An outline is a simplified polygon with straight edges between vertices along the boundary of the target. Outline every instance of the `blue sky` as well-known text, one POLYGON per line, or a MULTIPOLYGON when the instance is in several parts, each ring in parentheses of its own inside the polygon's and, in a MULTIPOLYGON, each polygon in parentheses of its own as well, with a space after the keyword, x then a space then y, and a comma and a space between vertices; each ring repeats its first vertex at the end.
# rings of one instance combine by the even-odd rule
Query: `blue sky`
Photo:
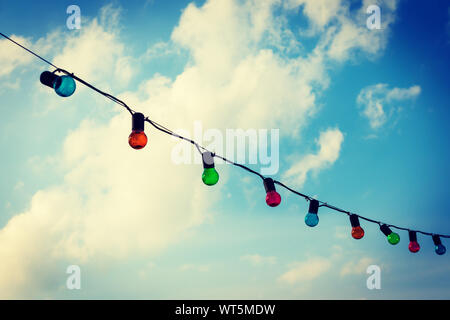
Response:
MULTIPOLYGON (((68 30, 66 9, 72 2, 0 2, 0 31, 39 52, 53 62, 117 96, 169 128, 193 132, 195 121, 201 121, 203 129, 280 129, 279 171, 274 175, 300 191, 356 213, 392 224, 443 234, 450 232, 448 187, 450 153, 446 141, 449 134, 449 92, 450 10, 445 0, 426 5, 418 1, 223 1, 151 1, 138 2, 78 1, 81 12, 81 30, 68 30), (367 29, 365 8, 372 3, 381 6, 381 30, 367 29)), ((272 209, 264 203, 265 192, 260 180, 237 168, 219 164, 220 184, 208 188, 201 183, 201 164, 174 164, 171 154, 178 141, 146 127, 149 144, 139 152, 126 145, 131 123, 127 112, 79 84, 74 96, 62 99, 39 83, 38 77, 48 66, 0 39, 0 77, 2 166, 0 174, 0 298, 135 298, 142 299, 251 298, 274 299, 373 299, 450 298, 450 255, 436 256, 431 238, 418 235, 421 250, 416 255, 408 252, 408 233, 400 231, 401 243, 391 247, 376 225, 360 221, 367 235, 361 240, 352 240, 347 216, 324 209, 319 210, 320 224, 312 229, 304 225, 307 202, 280 189, 282 204, 272 209), (65 285, 68 265, 79 265, 82 273, 82 290, 68 290, 65 285), (382 289, 367 290, 367 266, 380 265, 382 289)))

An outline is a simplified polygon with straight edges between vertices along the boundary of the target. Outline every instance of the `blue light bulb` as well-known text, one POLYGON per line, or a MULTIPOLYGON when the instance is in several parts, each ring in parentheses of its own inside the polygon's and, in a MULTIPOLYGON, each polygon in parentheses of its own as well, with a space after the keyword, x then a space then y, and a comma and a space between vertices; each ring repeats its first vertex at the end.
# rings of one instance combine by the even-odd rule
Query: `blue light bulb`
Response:
POLYGON ((305 222, 309 227, 313 227, 317 225, 319 221, 318 214, 319 205, 319 201, 314 199, 310 199, 310 203, 308 212, 306 216, 305 217, 305 222))
POLYGON ((70 96, 74 93, 76 88, 76 84, 73 78, 69 76, 65 75, 55 78, 55 79, 53 83, 53 87, 55 91, 58 95, 62 97, 66 97, 70 96))
POLYGON ((317 225, 319 221, 318 215, 314 213, 310 213, 310 211, 305 217, 305 222, 309 227, 313 227, 317 225))
POLYGON ((432 235, 432 238, 435 246, 435 250, 436 254, 441 255, 445 254, 446 253, 446 249, 444 245, 443 245, 439 236, 440 235, 432 235))
POLYGON ((435 251, 438 255, 442 255, 446 253, 446 247, 444 245, 440 244, 436 246, 435 247, 435 251))

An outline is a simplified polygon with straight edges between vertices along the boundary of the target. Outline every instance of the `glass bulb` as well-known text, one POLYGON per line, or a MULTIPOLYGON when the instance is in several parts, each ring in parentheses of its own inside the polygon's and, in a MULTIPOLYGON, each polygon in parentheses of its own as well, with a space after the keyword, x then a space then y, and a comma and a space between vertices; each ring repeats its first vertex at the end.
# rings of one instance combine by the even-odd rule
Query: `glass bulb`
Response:
POLYGON ((76 86, 75 80, 72 77, 65 75, 56 78, 53 83, 53 87, 55 91, 58 95, 62 97, 66 97, 70 96, 75 92, 76 86))
POLYGON ((272 191, 267 192, 266 197, 266 203, 271 207, 275 207, 279 205, 281 201, 281 196, 274 190, 272 191))
POLYGON ((393 232, 387 236, 388 242, 393 245, 395 245, 399 243, 400 239, 399 235, 397 233, 393 232))
POLYGON ((317 225, 319 221, 319 218, 317 214, 312 213, 308 213, 305 217, 305 222, 307 226, 313 227, 317 225))
POLYGON ((412 241, 410 242, 408 247, 410 252, 415 253, 419 251, 420 250, 420 246, 418 242, 416 241, 412 241))
POLYGON ((435 251, 438 255, 442 255, 446 253, 446 247, 444 245, 440 244, 436 246, 435 247, 435 251))
POLYGON ((364 234, 364 230, 359 226, 355 226, 357 227, 352 227, 351 234, 354 239, 359 239, 363 238, 364 234))
POLYGON ((148 140, 146 134, 143 132, 145 131, 132 131, 128 139, 129 145, 134 149, 138 150, 144 148, 146 145, 148 140))
POLYGON ((204 183, 205 184, 209 186, 215 185, 218 181, 219 179, 219 175, 215 168, 205 168, 202 175, 202 180, 204 183))

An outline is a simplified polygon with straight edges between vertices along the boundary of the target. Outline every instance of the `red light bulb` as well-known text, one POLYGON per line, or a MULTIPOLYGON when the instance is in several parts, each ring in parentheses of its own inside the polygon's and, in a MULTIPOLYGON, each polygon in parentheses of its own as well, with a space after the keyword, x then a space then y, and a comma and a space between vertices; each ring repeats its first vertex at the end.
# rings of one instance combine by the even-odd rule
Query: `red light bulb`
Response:
POLYGON ((364 230, 362 229, 360 225, 358 216, 354 214, 350 214, 350 220, 352 228, 351 233, 352 237, 355 239, 359 239, 363 238, 364 234, 364 230))
POLYGON ((420 244, 419 246, 418 242, 410 242, 408 247, 410 252, 415 253, 419 251, 420 249, 420 244))
POLYGON ((141 113, 134 113, 132 117, 132 131, 128 139, 129 145, 134 149, 138 150, 144 148, 146 145, 148 140, 146 135, 144 131, 145 118, 143 114, 141 113))
POLYGON ((264 182, 264 186, 266 191, 266 201, 267 205, 271 207, 275 207, 279 205, 281 202, 281 197, 278 192, 276 192, 274 181, 270 178, 265 178, 263 182, 264 182))
POLYGON ((410 242, 408 246, 409 251, 413 253, 415 253, 419 251, 420 250, 420 246, 418 242, 417 241, 417 236, 416 232, 413 231, 409 231, 409 236, 410 242))
POLYGON ((143 148, 146 146, 148 139, 146 135, 143 131, 132 131, 132 132, 129 136, 128 141, 130 146, 134 149, 138 150, 143 148))
POLYGON ((278 206, 281 202, 281 196, 275 191, 268 191, 266 195, 266 202, 268 206, 274 207, 278 206))
POLYGON ((353 227, 351 233, 352 237, 355 239, 359 239, 363 238, 364 234, 364 230, 359 226, 355 227, 353 227))

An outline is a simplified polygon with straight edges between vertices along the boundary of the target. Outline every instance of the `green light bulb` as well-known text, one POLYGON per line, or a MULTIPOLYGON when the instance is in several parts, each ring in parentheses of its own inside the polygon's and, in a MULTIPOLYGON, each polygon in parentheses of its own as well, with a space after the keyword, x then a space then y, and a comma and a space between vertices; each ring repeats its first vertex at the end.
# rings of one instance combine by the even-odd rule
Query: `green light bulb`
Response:
POLYGON ((210 186, 214 185, 218 182, 219 178, 219 175, 215 168, 205 168, 202 175, 202 180, 206 185, 210 186))
POLYGON ((393 232, 387 236, 388 242, 393 245, 395 245, 399 243, 400 239, 399 235, 397 233, 393 232))

